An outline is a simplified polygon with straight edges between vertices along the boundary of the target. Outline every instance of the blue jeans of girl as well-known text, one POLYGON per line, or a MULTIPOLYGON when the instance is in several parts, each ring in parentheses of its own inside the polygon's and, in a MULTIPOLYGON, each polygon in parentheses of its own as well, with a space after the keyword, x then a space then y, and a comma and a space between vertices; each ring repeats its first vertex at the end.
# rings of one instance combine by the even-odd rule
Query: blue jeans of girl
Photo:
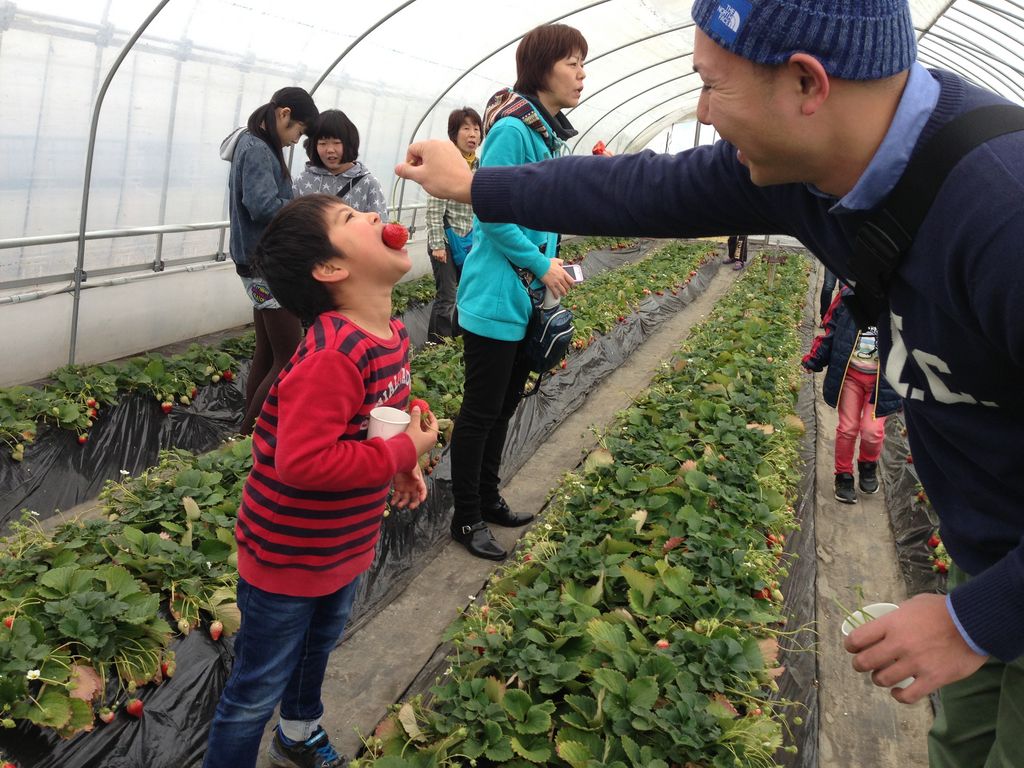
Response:
POLYGON ((334 593, 314 598, 296 597, 265 592, 239 579, 237 593, 242 622, 235 643, 234 665, 215 712, 203 768, 250 768, 255 765, 263 732, 278 703, 281 719, 295 725, 308 724, 309 735, 315 730, 323 713, 321 687, 330 653, 339 642, 350 614, 359 578, 334 593))

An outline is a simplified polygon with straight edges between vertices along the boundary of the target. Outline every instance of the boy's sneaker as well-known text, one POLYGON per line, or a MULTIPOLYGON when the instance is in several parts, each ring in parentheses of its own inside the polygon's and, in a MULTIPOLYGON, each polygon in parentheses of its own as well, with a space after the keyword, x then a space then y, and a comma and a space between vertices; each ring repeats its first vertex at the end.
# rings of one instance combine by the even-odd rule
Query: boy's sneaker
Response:
POLYGON ((280 768, 344 768, 348 763, 347 757, 338 754, 330 742, 327 732, 319 726, 315 733, 304 742, 295 742, 287 746, 282 739, 279 728, 275 730, 275 734, 267 754, 271 765, 280 768))
POLYGON ((858 461, 858 471, 859 487, 861 491, 870 494, 876 493, 879 489, 879 483, 877 475, 877 462, 864 462, 858 461))
POLYGON ((742 270, 745 266, 744 262, 737 260, 733 265, 732 270, 737 271, 742 270))
POLYGON ((853 504, 857 502, 856 492, 854 486, 854 476, 850 473, 839 473, 835 475, 835 499, 841 502, 849 504, 853 504))

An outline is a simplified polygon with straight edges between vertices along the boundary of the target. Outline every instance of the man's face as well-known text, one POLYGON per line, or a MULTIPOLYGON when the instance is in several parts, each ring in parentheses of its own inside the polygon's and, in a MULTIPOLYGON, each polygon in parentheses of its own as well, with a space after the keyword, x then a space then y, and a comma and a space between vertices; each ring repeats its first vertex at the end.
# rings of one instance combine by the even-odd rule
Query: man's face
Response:
POLYGON ((784 92, 785 76, 755 67, 752 63, 727 51, 697 29, 695 33, 694 67, 704 83, 698 102, 697 118, 701 123, 713 126, 722 138, 736 146, 738 160, 749 169, 753 183, 761 186, 799 181, 800 171, 789 120, 788 103, 784 92))

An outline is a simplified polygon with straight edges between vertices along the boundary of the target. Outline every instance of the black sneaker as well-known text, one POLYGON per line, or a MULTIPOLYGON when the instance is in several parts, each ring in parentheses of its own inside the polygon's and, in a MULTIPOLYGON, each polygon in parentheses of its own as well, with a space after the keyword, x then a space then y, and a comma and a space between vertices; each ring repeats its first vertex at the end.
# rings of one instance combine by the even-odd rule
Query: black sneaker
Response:
POLYGON ((346 757, 338 754, 330 742, 327 733, 322 727, 318 727, 315 733, 304 742, 286 746, 282 741, 279 727, 276 731, 267 755, 271 764, 278 768, 343 768, 349 764, 346 757))
POLYGON ((877 493, 879 489, 879 483, 877 475, 877 462, 864 462, 858 461, 858 472, 859 486, 860 490, 866 493, 871 494, 877 493))
POLYGON ((853 504, 857 502, 856 492, 854 486, 854 476, 850 473, 839 473, 835 475, 835 499, 841 502, 849 504, 853 504))

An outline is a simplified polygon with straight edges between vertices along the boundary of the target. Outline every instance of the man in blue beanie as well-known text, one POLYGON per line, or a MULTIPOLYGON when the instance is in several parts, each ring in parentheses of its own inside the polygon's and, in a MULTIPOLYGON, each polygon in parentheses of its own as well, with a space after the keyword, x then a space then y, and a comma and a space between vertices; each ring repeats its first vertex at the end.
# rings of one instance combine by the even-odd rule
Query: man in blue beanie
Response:
MULTIPOLYGON (((855 284, 861 267, 854 240, 860 224, 887 199, 914 153, 954 117, 979 107, 1007 102, 949 72, 927 70, 916 61, 915 35, 907 0, 696 0, 691 11, 696 25, 693 64, 703 83, 696 118, 716 129, 723 140, 673 156, 648 152, 607 157, 574 156, 531 165, 482 169, 473 177, 447 140, 415 143, 395 172, 424 186, 433 196, 471 202, 480 221, 514 222, 541 231, 669 237, 779 232, 797 237, 846 283, 855 284)), ((949 574, 950 595, 917 595, 898 610, 856 629, 845 642, 855 666, 885 688, 911 676, 916 682, 891 694, 909 704, 938 689, 943 705, 928 739, 931 768, 1024 767, 1024 517, 1018 453, 1024 442, 1024 318, 1015 305, 1024 288, 1024 259, 1006 257, 1021 252, 1024 231, 1024 135, 1023 131, 1001 135, 968 153, 952 170, 887 284, 885 314, 878 310, 880 360, 888 383, 902 396, 915 466, 940 519, 943 540, 956 565, 949 574)))

